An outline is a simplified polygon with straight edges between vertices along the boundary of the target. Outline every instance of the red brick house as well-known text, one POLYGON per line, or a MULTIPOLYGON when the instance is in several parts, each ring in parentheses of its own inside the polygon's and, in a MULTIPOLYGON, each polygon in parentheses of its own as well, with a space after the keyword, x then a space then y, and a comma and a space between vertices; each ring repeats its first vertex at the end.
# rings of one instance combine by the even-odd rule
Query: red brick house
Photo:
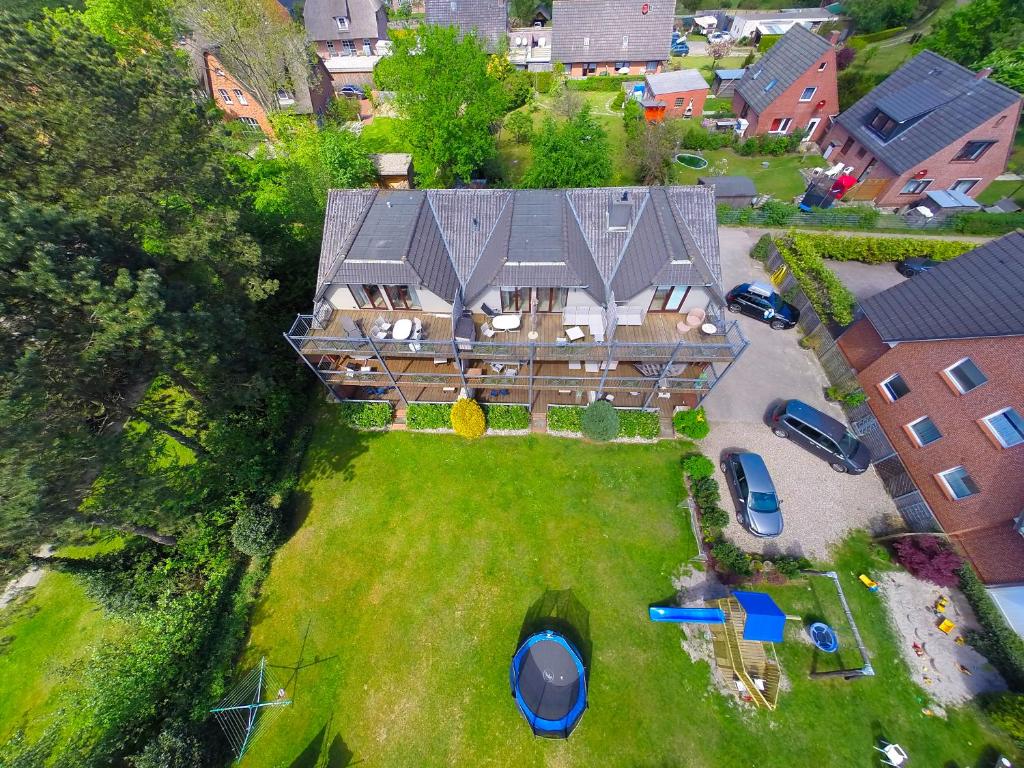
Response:
POLYGON ((748 121, 744 136, 770 134, 787 135, 799 130, 805 132, 808 139, 817 142, 824 136, 831 120, 839 111, 835 51, 834 44, 797 24, 786 32, 761 60, 747 68, 746 74, 735 86, 732 101, 733 112, 741 119, 748 121))
POLYGON ((336 87, 348 84, 363 86, 368 90, 373 81, 373 71, 380 58, 389 50, 387 6, 384 0, 306 0, 303 7, 303 20, 308 40, 315 48, 336 87))
POLYGON ((988 78, 989 70, 975 73, 930 51, 922 51, 838 117, 824 141, 824 156, 832 162, 844 162, 861 182, 844 197, 850 200, 871 200, 882 207, 903 207, 917 202, 926 191, 952 189, 975 197, 1006 169, 1021 111, 1021 94, 988 78))
POLYGON ((682 118, 687 119, 695 117, 700 121, 709 87, 699 71, 691 69, 649 74, 645 77, 645 90, 642 102, 647 122, 660 122, 666 119, 682 118))
POLYGON ((1024 611, 1015 622, 1006 605, 1017 601, 1024 607, 1024 367, 1020 362, 1024 354, 1024 232, 1017 231, 863 301, 864 316, 840 337, 839 345, 869 397, 869 406, 940 526, 966 552, 986 585, 1002 587, 992 592, 1019 631, 1024 631, 1024 611))

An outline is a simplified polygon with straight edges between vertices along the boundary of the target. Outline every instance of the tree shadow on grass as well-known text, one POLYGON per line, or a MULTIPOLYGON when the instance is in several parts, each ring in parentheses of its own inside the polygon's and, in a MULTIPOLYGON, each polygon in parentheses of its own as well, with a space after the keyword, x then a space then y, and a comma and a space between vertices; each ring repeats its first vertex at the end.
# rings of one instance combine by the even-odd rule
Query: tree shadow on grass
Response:
POLYGON ((536 633, 551 630, 565 637, 579 650, 589 681, 592 665, 593 647, 590 635, 589 612, 576 596, 573 590, 571 588, 560 590, 547 590, 531 605, 524 618, 517 645, 517 649, 530 636, 536 633))

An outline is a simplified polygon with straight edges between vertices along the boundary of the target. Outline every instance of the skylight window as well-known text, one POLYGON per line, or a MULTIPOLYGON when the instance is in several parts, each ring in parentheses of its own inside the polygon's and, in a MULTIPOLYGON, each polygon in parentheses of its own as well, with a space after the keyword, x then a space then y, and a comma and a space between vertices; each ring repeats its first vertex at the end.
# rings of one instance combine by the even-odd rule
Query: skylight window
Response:
POLYGON ((768 92, 777 84, 778 80, 774 78, 770 80, 764 87, 764 92, 768 92))

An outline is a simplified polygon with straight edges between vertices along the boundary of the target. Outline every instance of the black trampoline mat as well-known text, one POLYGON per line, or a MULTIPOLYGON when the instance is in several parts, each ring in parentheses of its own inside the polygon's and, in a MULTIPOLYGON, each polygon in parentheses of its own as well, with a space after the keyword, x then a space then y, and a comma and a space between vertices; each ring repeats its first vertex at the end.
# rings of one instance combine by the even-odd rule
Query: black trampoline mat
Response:
POLYGON ((580 688, 579 672, 574 658, 566 648, 556 641, 542 640, 532 645, 523 659, 519 675, 519 689, 525 703, 538 717, 549 720, 558 720, 567 716, 578 700, 580 688))

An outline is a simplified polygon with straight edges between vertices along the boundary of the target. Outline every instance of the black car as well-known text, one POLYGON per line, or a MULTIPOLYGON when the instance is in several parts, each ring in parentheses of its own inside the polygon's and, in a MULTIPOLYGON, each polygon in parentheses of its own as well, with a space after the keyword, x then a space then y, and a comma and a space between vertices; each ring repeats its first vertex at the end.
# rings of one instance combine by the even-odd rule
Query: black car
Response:
POLYGON ((897 271, 908 278, 926 272, 942 262, 922 257, 912 257, 897 262, 896 267, 897 271))
POLYGON ((352 98, 365 99, 366 95, 364 89, 358 86, 349 84, 345 84, 337 88, 338 95, 352 98))
POLYGON ((861 442, 839 421, 798 400, 789 400, 777 407, 771 417, 772 430, 776 436, 791 439, 827 461, 834 470, 841 473, 860 474, 867 470, 871 460, 870 450, 861 442))
POLYGON ((765 283, 743 283, 730 291, 726 296, 728 309, 732 312, 745 314, 770 324, 771 329, 779 330, 791 328, 799 321, 800 313, 796 307, 786 302, 765 283))

